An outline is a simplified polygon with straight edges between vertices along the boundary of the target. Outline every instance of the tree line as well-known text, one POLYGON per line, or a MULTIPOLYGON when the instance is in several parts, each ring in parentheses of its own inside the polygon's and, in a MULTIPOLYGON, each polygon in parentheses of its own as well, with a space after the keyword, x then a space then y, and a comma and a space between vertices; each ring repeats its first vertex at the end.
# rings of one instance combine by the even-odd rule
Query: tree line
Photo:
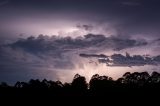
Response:
POLYGON ((37 79, 36 80, 32 79, 28 82, 22 82, 18 81, 14 86, 10 86, 6 83, 4 83, 4 82, 0 84, 0 95, 3 96, 40 96, 44 95, 55 96, 92 96, 120 94, 127 94, 131 95, 131 94, 135 95, 140 94, 149 94, 159 93, 160 83, 160 73, 154 71, 151 75, 147 72, 133 72, 135 73, 126 72, 122 77, 117 79, 118 80, 114 80, 110 77, 106 76, 101 76, 97 74, 93 75, 88 84, 85 77, 78 74, 75 75, 71 83, 63 83, 60 81, 49 81, 45 79, 41 81, 37 79))

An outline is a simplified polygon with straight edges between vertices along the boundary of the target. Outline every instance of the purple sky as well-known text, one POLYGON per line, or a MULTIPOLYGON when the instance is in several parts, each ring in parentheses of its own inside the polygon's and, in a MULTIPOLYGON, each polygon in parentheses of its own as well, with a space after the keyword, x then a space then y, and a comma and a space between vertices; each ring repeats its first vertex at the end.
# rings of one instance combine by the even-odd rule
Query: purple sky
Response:
POLYGON ((0 59, 0 82, 5 81, 10 83, 14 83, 18 80, 23 81, 29 80, 31 78, 37 78, 41 79, 45 78, 55 80, 70 81, 76 73, 84 75, 89 79, 92 75, 97 73, 110 76, 116 79, 127 71, 146 71, 150 72, 155 71, 159 71, 159 65, 150 65, 127 67, 109 67, 105 64, 93 63, 98 61, 94 58, 83 58, 78 55, 82 53, 87 54, 104 54, 106 55, 121 54, 125 55, 126 51, 132 55, 148 55, 153 58, 156 56, 160 55, 160 29, 160 1, 158 0, 75 0, 4 0, 0 0, 0 59))

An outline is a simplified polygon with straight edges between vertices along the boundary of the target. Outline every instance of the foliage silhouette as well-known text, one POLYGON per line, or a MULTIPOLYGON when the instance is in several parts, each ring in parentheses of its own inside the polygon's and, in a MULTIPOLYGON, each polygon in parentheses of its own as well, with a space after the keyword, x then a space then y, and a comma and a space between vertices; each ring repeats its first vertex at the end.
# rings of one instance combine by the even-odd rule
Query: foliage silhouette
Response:
POLYGON ((21 97, 24 96, 35 97, 48 96, 58 97, 59 96, 98 96, 123 95, 139 95, 156 94, 160 94, 159 87, 160 89, 160 73, 154 71, 151 75, 146 72, 133 72, 135 73, 126 72, 122 77, 116 80, 114 80, 110 77, 106 76, 101 76, 97 74, 93 75, 88 84, 85 77, 78 74, 75 75, 72 82, 71 83, 67 83, 67 82, 63 84, 61 81, 49 81, 45 79, 41 81, 37 79, 36 80, 32 79, 28 82, 22 82, 18 81, 14 86, 9 86, 7 83, 3 82, 0 85, 0 96, 17 96, 21 97))

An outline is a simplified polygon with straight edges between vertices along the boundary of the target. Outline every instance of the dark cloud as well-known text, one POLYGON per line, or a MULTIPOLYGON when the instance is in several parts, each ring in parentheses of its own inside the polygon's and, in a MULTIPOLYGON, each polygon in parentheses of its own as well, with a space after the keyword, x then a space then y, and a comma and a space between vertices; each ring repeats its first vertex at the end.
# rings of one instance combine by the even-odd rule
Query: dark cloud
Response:
MULTIPOLYGON (((1 16, 0 23, 1 23, 0 28, 0 32, 6 33, 8 37, 14 32, 18 33, 37 34, 41 33, 45 34, 48 33, 50 34, 52 30, 47 29, 57 29, 52 27, 58 20, 61 22, 65 20, 71 23, 75 21, 74 27, 78 23, 80 23, 79 27, 83 29, 90 30, 93 28, 88 24, 82 24, 85 23, 97 24, 102 23, 106 24, 111 23, 114 27, 114 28, 119 30, 123 33, 127 33, 133 37, 137 35, 138 36, 147 38, 151 36, 155 37, 159 36, 160 18, 160 5, 159 7, 160 1, 158 0, 93 0, 77 0, 79 1, 71 0, 10 0, 9 5, 0 10, 1 14, 0 15, 1 16), (39 28, 34 26, 42 26, 39 28), (135 6, 139 4, 139 6, 135 6)), ((69 27, 66 23, 61 24, 60 22, 60 26, 64 26, 69 27)), ((2 5, 4 1, 6 2, 8 0, 3 0, 2 5)))
POLYGON ((84 25, 78 24, 76 27, 83 30, 88 31, 89 31, 93 30, 93 26, 91 25, 84 25))
POLYGON ((90 57, 91 58, 96 57, 98 59, 99 63, 104 63, 108 66, 119 67, 128 67, 137 66, 152 65, 160 65, 160 57, 159 55, 157 56, 152 57, 148 55, 136 55, 130 56, 130 54, 126 53, 126 56, 125 56, 121 54, 114 54, 110 56, 109 56, 103 54, 99 55, 95 54, 80 54, 80 56, 86 58, 90 57))
POLYGON ((26 38, 22 38, 18 40, 15 42, 3 45, 0 46, 0 59, 1 57, 0 64, 0 69, 3 70, 1 73, 6 72, 5 75, 9 74, 10 70, 12 70, 20 73, 16 75, 22 74, 23 75, 22 76, 26 74, 30 75, 30 71, 23 74, 23 71, 31 70, 36 72, 37 74, 38 72, 42 73, 46 70, 50 70, 47 75, 50 73, 54 74, 54 78, 60 77, 59 76, 58 72, 62 72, 62 70, 71 70, 75 69, 77 64, 79 64, 83 69, 83 65, 81 65, 81 59, 78 54, 82 57, 93 58, 91 57, 98 58, 99 62, 106 63, 110 62, 109 58, 112 58, 114 64, 112 65, 127 66, 133 66, 151 64, 155 64, 155 65, 159 63, 159 57, 156 57, 152 59, 149 56, 147 59, 147 57, 137 56, 130 57, 124 56, 120 54, 116 54, 111 56, 107 56, 102 54, 98 55, 94 54, 86 54, 87 53, 96 53, 105 52, 109 50, 118 52, 119 51, 124 50, 128 48, 141 47, 148 45, 148 42, 144 40, 135 39, 127 38, 121 38, 118 36, 113 36, 107 37, 103 35, 100 35, 88 34, 81 37, 72 38, 72 37, 49 36, 45 35, 40 35, 37 37, 33 37, 33 36, 26 38), (81 54, 81 53, 85 53, 85 54, 81 54))
POLYGON ((136 40, 127 38, 113 37, 115 36, 107 37, 103 36, 105 35, 101 35, 87 34, 89 35, 85 35, 82 37, 73 38, 69 37, 63 37, 51 36, 53 37, 45 36, 41 35, 36 38, 37 37, 29 37, 26 39, 21 39, 14 43, 7 45, 9 46, 13 48, 13 49, 20 48, 27 52, 35 54, 42 53, 47 53, 50 51, 55 52, 53 53, 58 54, 54 57, 59 57, 61 53, 62 53, 76 49, 82 49, 93 48, 97 48, 97 51, 101 49, 98 48, 109 49, 111 49, 117 51, 124 49, 138 46, 142 46, 147 45, 147 42, 143 40, 136 40))
MULTIPOLYGON (((55 72, 54 74, 56 77, 57 70, 62 69, 66 69, 70 70, 74 68, 77 63, 81 58, 77 55, 81 53, 86 53, 79 56, 85 57, 89 57, 100 58, 99 61, 103 63, 107 61, 108 62, 110 58, 114 58, 114 65, 126 65, 131 64, 132 66, 152 64, 159 64, 159 57, 144 57, 140 55, 127 57, 120 54, 116 54, 108 57, 102 54, 112 50, 112 53, 116 52, 121 52, 129 49, 134 48, 131 52, 139 51, 145 54, 148 49, 153 52, 159 53, 159 39, 158 41, 160 30, 159 32, 160 22, 160 5, 159 7, 160 1, 158 0, 75 0, 7 0, 1 0, 0 3, 0 40, 0 44, 4 43, 6 44, 0 47, 0 59, 1 70, 10 70, 13 68, 14 72, 25 69, 25 71, 30 70, 26 67, 30 67, 38 73, 37 69, 38 70, 44 69, 49 70, 51 69, 55 72), (66 35, 58 36, 53 36, 51 37, 42 35, 37 37, 33 36, 28 38, 28 35, 37 35, 41 33, 49 35, 56 34, 64 30, 64 33, 72 33, 72 30, 74 30, 73 26, 76 26, 76 31, 72 34, 68 34, 72 37, 63 37, 66 35), (74 36, 78 36, 85 32, 95 33, 93 34, 88 34, 84 36, 78 37, 74 36), (158 39, 149 44, 147 39, 158 39), (14 40, 19 37, 25 37, 17 41, 14 40), (16 36, 23 32, 25 36, 16 36), (102 55, 94 55, 98 53, 102 55), (107 36, 112 35, 114 36, 107 36)), ((150 54, 154 56, 154 53, 150 54)))
POLYGON ((79 56, 87 58, 91 58, 89 57, 93 58, 91 57, 101 58, 105 58, 109 57, 103 54, 98 55, 96 54, 79 54, 79 56))
POLYGON ((155 62, 160 63, 160 54, 159 56, 155 56, 153 59, 155 62))
MULTIPOLYGON (((110 36, 112 37, 106 37, 103 35, 99 35, 87 34, 89 35, 85 35, 82 37, 73 38, 69 37, 62 37, 54 36, 48 37, 50 36, 39 35, 38 37, 34 37, 32 36, 25 39, 20 39, 17 41, 13 43, 1 46, 0 49, 0 55, 1 59, 0 63, 4 63, 8 64, 8 62, 12 62, 17 63, 17 64, 22 63, 34 66, 40 66, 44 67, 44 63, 46 66, 50 65, 57 69, 70 69, 74 68, 74 56, 78 55, 77 54, 77 53, 86 52, 93 52, 97 53, 102 51, 113 50, 118 51, 124 49, 129 48, 146 45, 148 43, 145 41, 141 41, 130 39, 124 39, 116 37, 110 36)), ((91 56, 98 57, 103 57, 106 55, 93 55, 91 56)), ((85 57, 89 57, 91 55, 81 54, 81 56, 85 57)))

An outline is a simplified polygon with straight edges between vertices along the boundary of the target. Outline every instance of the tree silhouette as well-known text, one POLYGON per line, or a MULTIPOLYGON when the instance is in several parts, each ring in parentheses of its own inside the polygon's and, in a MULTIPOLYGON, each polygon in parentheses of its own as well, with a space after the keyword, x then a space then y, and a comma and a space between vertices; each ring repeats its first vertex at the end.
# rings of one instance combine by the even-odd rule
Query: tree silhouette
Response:
POLYGON ((74 76, 74 78, 71 84, 73 90, 76 92, 82 93, 86 91, 88 86, 86 80, 84 76, 79 76, 81 75, 77 74, 74 76))
POLYGON ((151 75, 150 79, 151 83, 160 83, 160 73, 156 72, 153 72, 151 75))
POLYGON ((127 95, 125 96, 134 95, 139 95, 156 94, 160 94, 160 73, 156 72, 154 72, 150 75, 146 72, 133 72, 135 73, 126 72, 122 77, 116 80, 114 80, 110 77, 106 76, 101 76, 97 74, 93 75, 88 84, 85 77, 78 74, 75 75, 72 82, 71 83, 67 83, 67 82, 63 84, 61 81, 49 81, 45 79, 41 81, 37 79, 36 80, 32 79, 28 82, 22 82, 18 81, 14 86, 10 86, 6 83, 4 82, 0 84, 0 96, 7 96, 11 95, 18 96, 40 97, 45 96, 91 96, 97 96, 101 95, 109 97, 112 95, 127 95))
POLYGON ((98 74, 94 74, 96 75, 93 75, 89 83, 89 85, 91 92, 95 95, 97 95, 97 93, 101 95, 105 93, 106 92, 110 92, 110 91, 114 89, 112 89, 114 85, 114 82, 112 78, 111 77, 103 76, 99 76, 98 74))

